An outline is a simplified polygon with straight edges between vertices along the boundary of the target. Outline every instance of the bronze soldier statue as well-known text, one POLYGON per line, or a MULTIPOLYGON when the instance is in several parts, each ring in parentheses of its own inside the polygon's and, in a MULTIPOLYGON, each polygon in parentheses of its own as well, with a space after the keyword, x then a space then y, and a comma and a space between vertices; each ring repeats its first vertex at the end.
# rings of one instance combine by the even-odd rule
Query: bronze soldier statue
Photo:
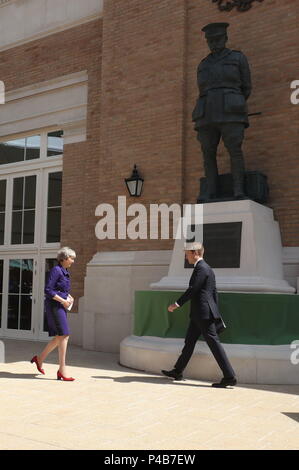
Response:
POLYGON ((251 82, 250 71, 247 59, 242 52, 229 49, 225 47, 228 39, 227 32, 228 23, 210 23, 203 28, 207 42, 211 52, 207 57, 200 62, 197 71, 197 79, 199 90, 199 96, 192 114, 192 119, 195 123, 195 128, 202 150, 204 162, 205 175, 207 180, 208 194, 208 200, 217 198, 218 192, 217 148, 222 136, 224 144, 230 155, 234 197, 239 200, 245 197, 244 185, 245 169, 242 147, 244 136, 244 129, 248 127, 247 100, 251 91, 251 82))

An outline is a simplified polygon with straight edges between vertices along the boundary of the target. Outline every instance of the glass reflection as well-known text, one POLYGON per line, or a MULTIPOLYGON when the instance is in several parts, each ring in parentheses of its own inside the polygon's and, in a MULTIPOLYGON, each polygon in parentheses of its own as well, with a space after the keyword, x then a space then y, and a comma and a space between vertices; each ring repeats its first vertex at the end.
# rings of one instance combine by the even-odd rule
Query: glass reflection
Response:
POLYGON ((41 140, 39 135, 37 136, 26 137, 26 148, 25 159, 27 160, 38 159, 40 156, 40 144, 41 140))
POLYGON ((41 144, 40 134, 35 136, 30 136, 4 142, 0 142, 0 164, 6 164, 19 162, 40 158, 40 142, 41 144))
POLYGON ((5 164, 17 162, 24 161, 25 152, 26 144, 25 138, 23 139, 18 139, 10 141, 4 142, 0 142, 0 164, 5 164))
POLYGON ((9 293, 19 293, 20 287, 20 278, 21 260, 10 260, 9 265, 9 293))
POLYGON ((64 140, 63 136, 63 132, 64 131, 60 130, 59 131, 55 131, 50 133, 48 133, 48 139, 47 156, 49 157, 57 155, 61 155, 63 152, 64 140))
POLYGON ((0 212, 4 212, 5 211, 6 203, 6 180, 0 180, 0 212))
POLYGON ((51 243, 58 242, 60 241, 61 223, 61 209, 59 208, 49 208, 47 212, 47 235, 46 239, 47 243, 51 243))
POLYGON ((12 216, 11 239, 12 244, 34 244, 35 218, 36 192, 36 175, 30 175, 32 176, 14 178, 13 183, 13 209, 12 216))
POLYGON ((30 330, 31 328, 31 316, 32 304, 32 300, 31 296, 27 295, 23 295, 21 296, 20 315, 20 327, 19 325, 20 330, 30 330))
POLYGON ((33 259, 11 259, 9 262, 9 284, 8 309, 7 328, 12 329, 27 330, 31 330, 32 314, 32 300, 33 278, 33 259))
POLYGON ((7 315, 8 313, 7 324, 7 328, 10 329, 18 329, 19 317, 19 296, 17 295, 8 295, 8 310, 7 315))

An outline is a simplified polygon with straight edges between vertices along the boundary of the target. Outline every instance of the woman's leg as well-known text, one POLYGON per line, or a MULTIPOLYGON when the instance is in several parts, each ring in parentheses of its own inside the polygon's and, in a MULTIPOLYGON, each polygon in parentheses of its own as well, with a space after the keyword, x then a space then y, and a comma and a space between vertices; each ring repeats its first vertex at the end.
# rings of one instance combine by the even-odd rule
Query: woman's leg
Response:
POLYGON ((38 357, 37 355, 37 359, 40 366, 41 367, 43 363, 46 358, 58 345, 58 336, 55 336, 47 345, 44 349, 38 357))
POLYGON ((66 372, 65 367, 66 369, 66 363, 65 358, 66 360, 66 354, 69 337, 70 336, 63 335, 65 336, 59 336, 58 339, 59 362, 59 370, 62 375, 66 376, 66 372))

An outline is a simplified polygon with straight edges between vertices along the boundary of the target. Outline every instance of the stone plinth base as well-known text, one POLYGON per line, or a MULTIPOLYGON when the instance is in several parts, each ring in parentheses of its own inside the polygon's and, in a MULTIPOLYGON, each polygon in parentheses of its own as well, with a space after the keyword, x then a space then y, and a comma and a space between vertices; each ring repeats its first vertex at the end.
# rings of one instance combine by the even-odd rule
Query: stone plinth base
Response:
MULTIPOLYGON (((292 364, 291 359, 292 350, 289 345, 269 346, 255 345, 222 344, 236 372, 239 383, 248 384, 299 384, 299 365, 292 364)), ((120 364, 136 369, 160 374, 162 369, 172 369, 182 348, 184 343, 183 339, 129 336, 122 341, 120 347, 120 364)), ((208 346, 203 342, 197 342, 195 351, 184 373, 184 377, 206 381, 214 381, 222 378, 222 373, 210 352, 208 346)))

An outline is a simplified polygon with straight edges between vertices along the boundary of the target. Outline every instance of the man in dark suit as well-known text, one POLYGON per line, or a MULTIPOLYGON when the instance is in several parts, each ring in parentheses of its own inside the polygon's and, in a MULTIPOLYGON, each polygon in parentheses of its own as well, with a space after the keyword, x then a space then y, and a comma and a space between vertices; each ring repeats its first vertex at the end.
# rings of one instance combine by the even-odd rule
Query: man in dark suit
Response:
POLYGON ((187 365, 193 353, 197 341, 201 334, 207 343, 224 376, 220 383, 216 383, 212 385, 213 387, 224 388, 229 385, 235 385, 237 382, 234 371, 220 342, 217 331, 219 325, 223 325, 222 319, 218 309, 218 299, 214 272, 208 264, 203 260, 204 246, 200 243, 194 243, 184 252, 189 263, 194 265, 194 269, 190 280, 188 289, 185 292, 176 302, 168 307, 168 311, 171 312, 180 307, 191 299, 190 321, 185 340, 185 345, 173 369, 169 371, 162 370, 162 374, 180 381, 183 377, 183 371, 187 365))

